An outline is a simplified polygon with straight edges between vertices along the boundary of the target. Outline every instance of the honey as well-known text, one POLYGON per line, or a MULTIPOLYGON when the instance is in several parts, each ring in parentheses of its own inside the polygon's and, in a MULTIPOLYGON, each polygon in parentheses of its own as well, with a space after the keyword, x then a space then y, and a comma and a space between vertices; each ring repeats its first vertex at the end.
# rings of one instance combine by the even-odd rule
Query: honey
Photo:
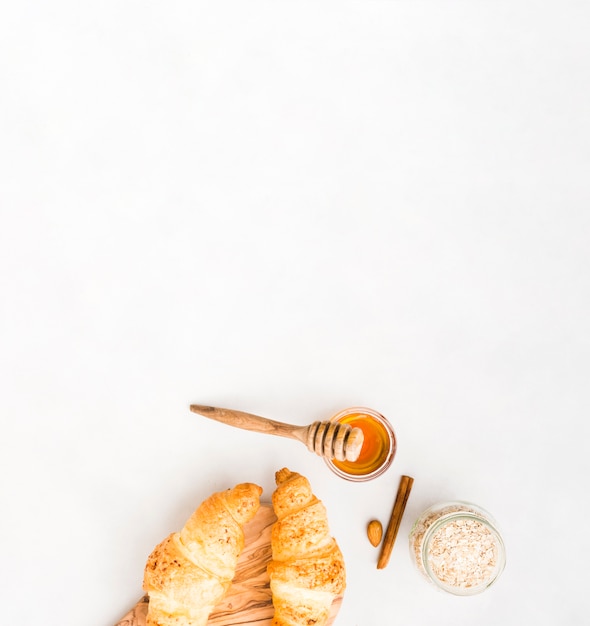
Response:
POLYGON ((392 427, 383 416, 370 409, 360 408, 352 408, 342 412, 332 418, 333 421, 360 428, 364 434, 364 439, 360 454, 356 461, 339 461, 335 459, 328 461, 330 468, 337 474, 346 479, 356 481, 368 480, 376 477, 385 471, 390 465, 395 453, 395 438, 392 427))

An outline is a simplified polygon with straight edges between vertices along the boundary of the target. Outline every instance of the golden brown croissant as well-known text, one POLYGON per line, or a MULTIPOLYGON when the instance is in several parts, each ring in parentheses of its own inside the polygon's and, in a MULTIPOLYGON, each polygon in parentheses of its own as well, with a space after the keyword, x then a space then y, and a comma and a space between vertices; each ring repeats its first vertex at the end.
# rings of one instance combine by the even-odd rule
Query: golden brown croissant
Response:
POLYGON ((252 483, 242 483, 226 491, 213 494, 199 506, 179 533, 173 533, 156 547, 148 558, 144 574, 143 588, 149 595, 149 607, 146 626, 203 626, 217 603, 223 599, 234 577, 238 557, 244 546, 243 524, 251 520, 259 509, 262 488, 252 483))
POLYGON ((307 479, 299 474, 284 468, 276 473, 277 488, 273 494, 272 501, 277 520, 271 531, 272 560, 268 566, 273 602, 275 611, 272 626, 323 626, 327 621, 331 605, 335 597, 343 592, 345 587, 345 566, 342 554, 334 538, 330 535, 326 511, 322 502, 316 498, 307 479))

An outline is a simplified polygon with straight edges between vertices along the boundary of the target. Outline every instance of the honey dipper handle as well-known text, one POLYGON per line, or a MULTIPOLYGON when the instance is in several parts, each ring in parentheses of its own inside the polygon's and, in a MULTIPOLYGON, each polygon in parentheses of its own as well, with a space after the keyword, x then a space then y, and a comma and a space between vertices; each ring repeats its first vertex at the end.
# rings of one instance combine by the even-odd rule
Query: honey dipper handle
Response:
POLYGON ((296 439, 303 442, 304 432, 307 428, 283 423, 256 415, 234 410, 193 404, 189 408, 193 412, 222 423, 239 428, 251 431, 296 439))

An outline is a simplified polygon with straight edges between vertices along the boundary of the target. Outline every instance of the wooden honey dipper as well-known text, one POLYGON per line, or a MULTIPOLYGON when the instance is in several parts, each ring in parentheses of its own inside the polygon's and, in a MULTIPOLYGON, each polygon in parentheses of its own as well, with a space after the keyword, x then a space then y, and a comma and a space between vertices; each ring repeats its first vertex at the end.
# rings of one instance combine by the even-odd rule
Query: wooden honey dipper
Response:
POLYGON ((291 425, 255 415, 235 410, 192 404, 189 409, 193 412, 228 425, 251 431, 280 436, 295 439, 305 444, 309 450, 325 458, 353 462, 357 460, 360 454, 364 438, 363 432, 359 427, 353 428, 349 425, 330 421, 321 422, 317 421, 307 426, 291 425))

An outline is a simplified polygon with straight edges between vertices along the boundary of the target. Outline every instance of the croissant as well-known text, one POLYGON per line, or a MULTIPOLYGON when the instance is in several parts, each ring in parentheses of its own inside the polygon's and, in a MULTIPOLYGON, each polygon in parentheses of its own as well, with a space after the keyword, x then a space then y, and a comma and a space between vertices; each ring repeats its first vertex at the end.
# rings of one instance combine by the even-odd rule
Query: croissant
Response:
POLYGON ((272 496, 273 507, 277 520, 271 530, 272 559, 268 565, 274 612, 272 626, 323 626, 327 621, 331 605, 335 597, 343 592, 345 587, 345 566, 342 554, 334 538, 330 535, 326 511, 322 502, 313 494, 309 481, 303 476, 284 468, 275 474, 277 488, 272 496))
POLYGON ((214 494, 201 503, 180 532, 172 533, 154 549, 148 558, 144 573, 143 587, 149 596, 148 612, 146 626, 205 626, 215 605, 223 599, 235 574, 237 559, 244 546, 243 525, 254 517, 259 508, 262 488, 252 483, 243 483, 225 491, 214 494))

